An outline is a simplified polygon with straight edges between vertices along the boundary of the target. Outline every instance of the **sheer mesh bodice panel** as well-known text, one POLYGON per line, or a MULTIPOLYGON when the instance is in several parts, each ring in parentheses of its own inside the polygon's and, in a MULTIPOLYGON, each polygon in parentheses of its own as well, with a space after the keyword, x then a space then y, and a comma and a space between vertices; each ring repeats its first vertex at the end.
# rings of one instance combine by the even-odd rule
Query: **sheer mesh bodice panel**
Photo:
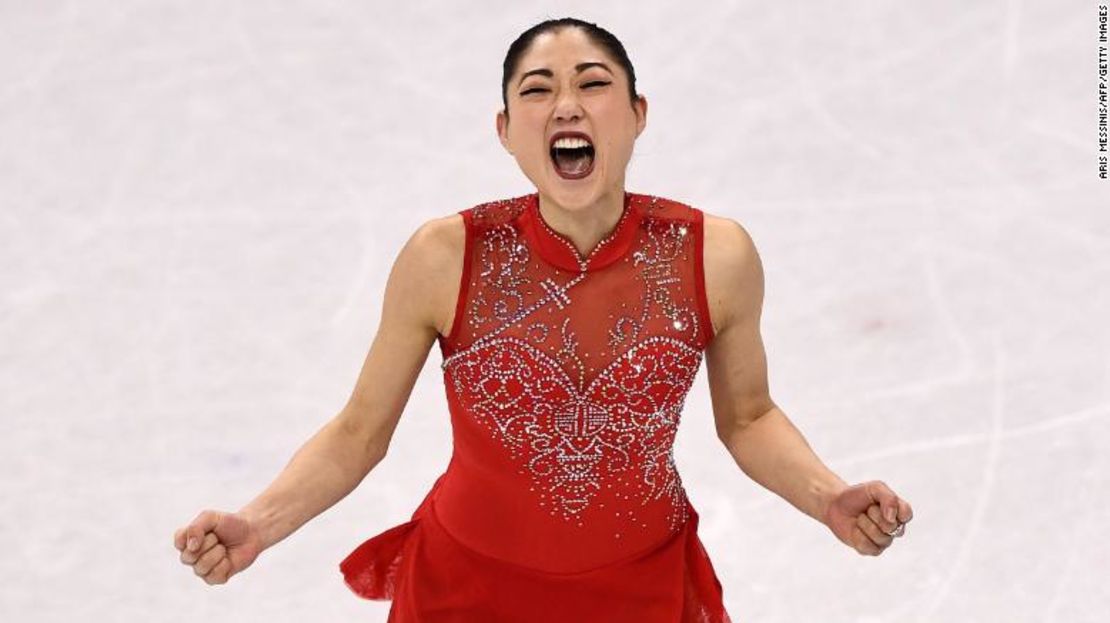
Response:
POLYGON ((453 328, 440 342, 443 374, 455 440, 451 464, 435 497, 435 514, 455 539, 486 555, 550 573, 576 573, 633 558, 667 541, 688 519, 688 502, 672 453, 683 405, 713 333, 708 316, 701 263, 703 214, 694 207, 658 197, 626 192, 620 221, 585 258, 543 220, 537 194, 478 205, 462 212, 467 229, 466 257, 453 328))

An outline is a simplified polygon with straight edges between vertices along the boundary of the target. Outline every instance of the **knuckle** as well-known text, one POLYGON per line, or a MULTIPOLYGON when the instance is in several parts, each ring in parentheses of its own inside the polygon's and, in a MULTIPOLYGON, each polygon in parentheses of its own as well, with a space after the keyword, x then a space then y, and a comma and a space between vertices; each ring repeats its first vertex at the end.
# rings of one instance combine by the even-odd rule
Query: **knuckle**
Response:
POLYGON ((218 546, 206 554, 204 560, 205 572, 208 573, 217 570, 220 566, 224 564, 227 559, 222 550, 222 546, 218 546))
POLYGON ((211 584, 221 584, 226 582, 228 576, 227 572, 229 565, 226 559, 222 559, 220 563, 214 566, 210 572, 206 575, 206 579, 211 584))

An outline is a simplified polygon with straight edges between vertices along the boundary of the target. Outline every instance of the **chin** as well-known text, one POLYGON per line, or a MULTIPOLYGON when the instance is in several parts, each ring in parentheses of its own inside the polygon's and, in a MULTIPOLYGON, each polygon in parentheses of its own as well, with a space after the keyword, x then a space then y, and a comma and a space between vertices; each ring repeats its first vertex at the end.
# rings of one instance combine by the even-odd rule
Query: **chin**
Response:
POLYGON ((596 202, 604 193, 605 189, 596 184, 582 185, 577 188, 567 188, 557 184, 549 188, 548 194, 559 206, 570 209, 584 208, 596 202))
POLYGON ((548 166, 543 173, 544 184, 536 184, 537 187, 561 206, 567 208, 584 207, 595 203, 599 198, 610 190, 607 184, 608 177, 602 167, 596 167, 587 177, 577 180, 568 180, 561 177, 552 167, 548 166))

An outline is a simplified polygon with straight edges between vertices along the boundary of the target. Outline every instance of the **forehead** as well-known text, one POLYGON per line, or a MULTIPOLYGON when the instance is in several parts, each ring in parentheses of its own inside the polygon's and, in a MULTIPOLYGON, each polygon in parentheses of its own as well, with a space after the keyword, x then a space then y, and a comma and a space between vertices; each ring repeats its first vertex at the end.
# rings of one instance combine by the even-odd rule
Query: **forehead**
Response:
MULTIPOLYGON (((533 69, 548 68, 556 73, 573 71, 577 63, 593 61, 606 63, 616 73, 616 63, 601 46, 596 45, 580 28, 569 27, 557 32, 547 32, 536 37, 521 58, 516 71, 517 76, 533 69)), ((604 71, 602 68, 594 71, 604 71)))

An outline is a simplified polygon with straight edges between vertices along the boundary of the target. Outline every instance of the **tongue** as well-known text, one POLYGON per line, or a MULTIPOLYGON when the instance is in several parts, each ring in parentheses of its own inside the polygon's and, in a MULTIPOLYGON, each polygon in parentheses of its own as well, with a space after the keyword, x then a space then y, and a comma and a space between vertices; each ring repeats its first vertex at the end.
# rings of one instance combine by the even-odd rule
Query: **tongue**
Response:
POLYGON ((574 150, 556 149, 554 161, 557 167, 561 172, 572 175, 579 174, 587 170, 592 163, 593 157, 585 150, 580 149, 574 150))

